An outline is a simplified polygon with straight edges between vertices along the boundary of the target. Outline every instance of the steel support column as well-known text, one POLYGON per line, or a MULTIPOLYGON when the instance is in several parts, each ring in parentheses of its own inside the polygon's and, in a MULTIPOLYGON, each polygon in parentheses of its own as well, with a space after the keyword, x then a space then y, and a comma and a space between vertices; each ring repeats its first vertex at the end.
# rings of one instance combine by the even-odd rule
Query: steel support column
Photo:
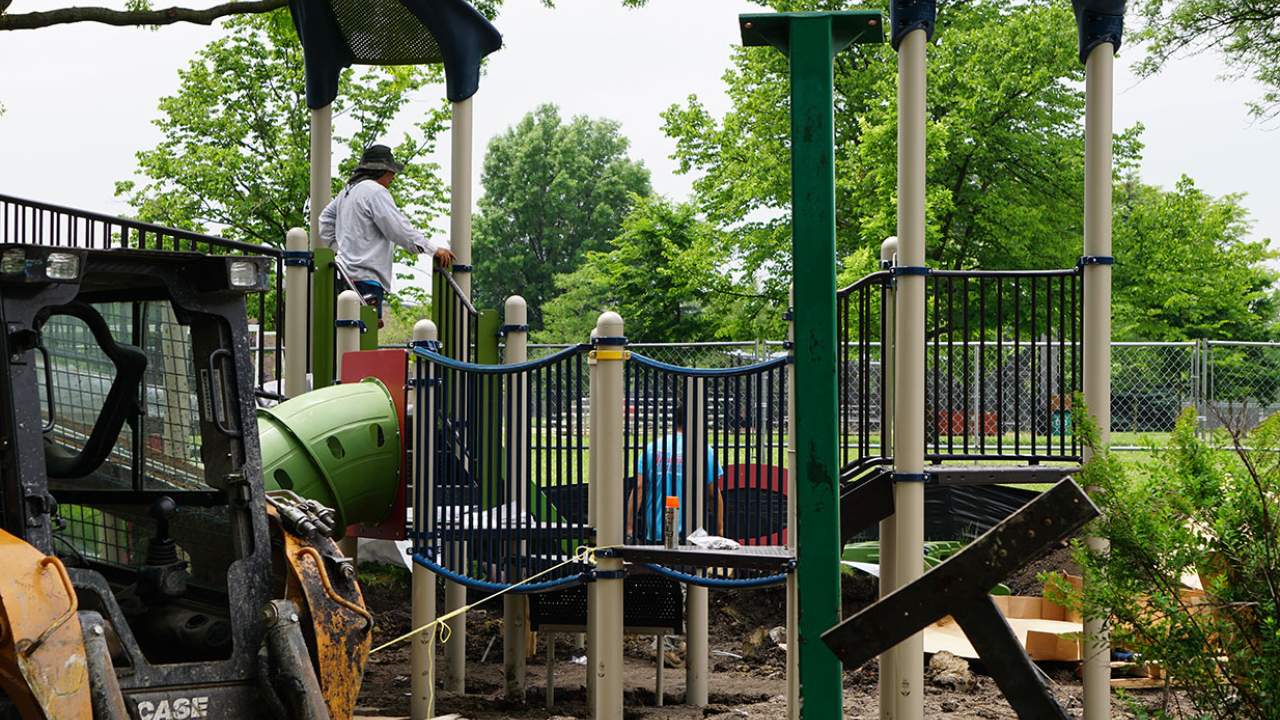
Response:
MULTIPOLYGON (((1084 255, 1088 258, 1110 258, 1112 249, 1113 84, 1115 48, 1109 43, 1101 43, 1090 52, 1086 65, 1086 95, 1085 220, 1084 255)), ((1086 261, 1084 268, 1084 394, 1087 407, 1097 426, 1100 445, 1106 448, 1110 442, 1110 364, 1112 267, 1108 262, 1086 261)), ((1110 717, 1110 647, 1105 625, 1100 618, 1085 621, 1084 694, 1084 720, 1099 720, 1110 717)), ((1110 549, 1107 539, 1089 536, 1086 541, 1091 552, 1106 553, 1110 549)), ((1086 461, 1092 452, 1085 447, 1086 461)))
MULTIPOLYGON (((607 312, 599 317, 597 325, 597 349, 592 352, 592 369, 596 376, 595 393, 591 399, 591 411, 599 436, 591 438, 594 471, 588 489, 596 508, 595 519, 597 546, 603 548, 622 546, 624 539, 623 508, 623 485, 617 480, 625 474, 623 437, 625 414, 625 344, 623 320, 617 313, 607 312)), ((596 598, 587 623, 597 635, 593 664, 588 670, 595 674, 593 717, 599 720, 615 720, 623 717, 623 560, 616 556, 602 557, 597 560, 596 598)))
POLYGON ((795 518, 791 531, 796 535, 799 694, 801 718, 835 718, 842 714, 841 664, 821 640, 821 634, 840 621, 840 550, 836 306, 835 179, 833 56, 853 42, 882 41, 882 15, 878 12, 747 14, 740 18, 744 45, 772 45, 790 58, 791 99, 794 331, 795 414, 790 419, 796 447, 795 518))
MULTIPOLYGON (((924 515, 924 473, 925 277, 921 272, 925 265, 926 156, 925 139, 927 31, 922 29, 909 32, 898 45, 898 236, 895 325, 894 446, 895 500, 895 586, 904 587, 920 577, 923 571, 924 515)), ((897 720, 921 720, 923 716, 923 635, 917 632, 898 645, 893 652, 892 677, 896 688, 893 717, 897 720)))

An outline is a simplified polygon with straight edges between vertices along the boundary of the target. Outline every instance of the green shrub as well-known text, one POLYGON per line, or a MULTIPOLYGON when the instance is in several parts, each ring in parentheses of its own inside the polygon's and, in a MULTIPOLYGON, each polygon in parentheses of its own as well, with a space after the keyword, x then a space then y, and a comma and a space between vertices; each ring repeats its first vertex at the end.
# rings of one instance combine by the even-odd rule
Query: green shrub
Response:
MULTIPOLYGON (((1081 484, 1098 488, 1093 495, 1104 515, 1090 531, 1111 541, 1108 555, 1091 555, 1081 544, 1076 553, 1086 578, 1084 596, 1075 598, 1087 617, 1105 618, 1114 647, 1132 650, 1144 660, 1161 664, 1195 709, 1167 708, 1169 715, 1218 718, 1280 718, 1280 494, 1280 415, 1270 417, 1250 433, 1224 433, 1206 441, 1197 437, 1195 410, 1187 409, 1180 418, 1169 447, 1138 468, 1124 465, 1100 449, 1082 471, 1081 484), (1199 574, 1205 592, 1187 591, 1182 578, 1199 574)), ((1082 426, 1087 439, 1097 435, 1086 419, 1082 426)))

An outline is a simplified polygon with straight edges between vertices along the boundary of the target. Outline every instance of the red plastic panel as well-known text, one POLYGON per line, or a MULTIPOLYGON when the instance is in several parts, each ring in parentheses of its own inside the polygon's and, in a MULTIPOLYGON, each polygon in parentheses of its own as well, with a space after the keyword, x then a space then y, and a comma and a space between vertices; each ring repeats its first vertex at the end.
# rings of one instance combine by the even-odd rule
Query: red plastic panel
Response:
POLYGON ((385 349, 345 353, 342 359, 341 383, 358 382, 369 377, 376 377, 388 388, 396 405, 402 448, 401 473, 391 511, 386 519, 378 526, 362 525, 352 525, 347 530, 348 536, 393 540, 406 540, 407 507, 406 486, 411 470, 406 460, 410 434, 406 424, 406 409, 408 398, 408 351, 400 349, 385 349))
MULTIPOLYGON (((717 485, 722 493, 730 493, 741 490, 759 491, 779 495, 772 501, 779 504, 774 507, 782 511, 786 506, 787 484, 787 469, 764 464, 740 464, 727 466, 717 485)), ((754 537, 732 537, 744 545, 761 546, 782 546, 786 544, 787 532, 784 528, 778 531, 754 537)))

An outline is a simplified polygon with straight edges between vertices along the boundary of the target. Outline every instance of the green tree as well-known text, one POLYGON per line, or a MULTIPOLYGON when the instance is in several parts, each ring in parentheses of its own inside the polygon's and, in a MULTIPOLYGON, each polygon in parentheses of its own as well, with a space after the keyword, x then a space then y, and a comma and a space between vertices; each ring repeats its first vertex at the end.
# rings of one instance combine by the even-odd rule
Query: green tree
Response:
POLYGON ((1197 339, 1273 340, 1277 334, 1278 301, 1274 283, 1279 275, 1267 265, 1278 257, 1266 240, 1249 240, 1247 213, 1236 194, 1214 199, 1196 187, 1190 178, 1183 176, 1173 190, 1165 191, 1130 178, 1117 187, 1115 209, 1114 336, 1120 340, 1178 341, 1197 339))
MULTIPOLYGON (((1280 465, 1280 415, 1273 415, 1249 432, 1233 431, 1201 440, 1195 408, 1188 408, 1180 417, 1168 448, 1155 453, 1151 462, 1140 465, 1122 462, 1100 447, 1083 469, 1079 483, 1099 489, 1091 495, 1103 513, 1088 534, 1107 538, 1110 552, 1096 555, 1078 544, 1075 554, 1085 576, 1084 597, 1056 582, 1049 595, 1070 597, 1087 617, 1106 619, 1114 646, 1131 650, 1146 661, 1160 664, 1192 707, 1177 702, 1159 717, 1275 720, 1280 717, 1280 559, 1280 465), (1185 578, 1198 577, 1204 591, 1188 590, 1185 578)), ((1093 446, 1097 435, 1091 419, 1079 413, 1076 420, 1093 446)))
POLYGON ((600 312, 615 310, 625 319, 628 337, 636 341, 659 342, 692 342, 712 339, 715 326, 702 301, 707 293, 703 284, 712 274, 712 266, 721 235, 696 217, 693 207, 652 197, 642 198, 626 218, 620 232, 605 251, 588 251, 582 265, 575 271, 558 275, 554 282, 561 293, 545 306, 546 328, 536 338, 545 342, 581 342, 588 338, 600 312))
POLYGON ((542 105, 488 144, 482 175, 483 193, 474 225, 475 299, 480 306, 498 307, 511 294, 520 294, 530 303, 529 323, 534 330, 541 329, 544 305, 556 295, 554 275, 575 270, 588 252, 603 250, 618 233, 637 197, 650 193, 649 170, 626 156, 629 144, 616 122, 579 116, 564 123, 555 105, 542 105))
MULTIPOLYGON (((200 50, 188 67, 181 71, 178 92, 161 100, 156 125, 164 135, 155 147, 137 153, 139 180, 118 181, 115 194, 127 198, 140 219, 186 228, 217 232, 235 240, 279 246, 290 227, 305 226, 309 181, 309 113, 305 104, 302 50, 286 11, 237 17, 226 23, 228 34, 200 50)), ((392 67, 345 72, 334 109, 336 127, 352 129, 352 133, 335 135, 335 146, 342 155, 335 190, 353 167, 364 147, 382 137, 419 88, 440 77, 438 68, 392 67)), ((447 193, 434 164, 422 162, 446 125, 447 113, 443 101, 418 121, 396 146, 396 155, 409 163, 391 189, 402 208, 423 226, 442 213, 447 193)))
MULTIPOLYGON (((1074 20, 1066 3, 1039 0, 1013 4, 1002 0, 947 3, 939 14, 939 28, 929 54, 928 249, 930 266, 952 268, 1069 267, 1080 253, 1083 160, 1081 66, 1077 58, 1074 20)), ((790 197, 788 76, 786 58, 770 48, 737 49, 725 78, 732 107, 721 119, 713 116, 696 96, 664 113, 666 132, 677 141, 676 156, 682 171, 694 173, 698 207, 711 222, 728 229, 734 281, 747 293, 761 291, 768 301, 735 304, 759 326, 768 327, 785 300, 790 277, 790 197)), ((887 45, 856 45, 836 58, 837 238, 839 257, 851 257, 859 246, 878 254, 879 242, 896 231, 896 53, 887 45)), ((844 5, 830 0, 781 0, 764 4, 779 10, 830 10, 844 5)), ((1122 166, 1136 156, 1135 132, 1121 135, 1116 157, 1122 166)))
POLYGON ((1216 50, 1222 53, 1234 77, 1251 77, 1262 85, 1262 96, 1250 105, 1253 115, 1268 120, 1280 113, 1280 4, 1272 0, 1141 0, 1136 3, 1135 14, 1144 22, 1136 38, 1144 42, 1147 54, 1138 67, 1141 74, 1150 75, 1156 73, 1170 60, 1181 55, 1198 53, 1207 50, 1216 50))

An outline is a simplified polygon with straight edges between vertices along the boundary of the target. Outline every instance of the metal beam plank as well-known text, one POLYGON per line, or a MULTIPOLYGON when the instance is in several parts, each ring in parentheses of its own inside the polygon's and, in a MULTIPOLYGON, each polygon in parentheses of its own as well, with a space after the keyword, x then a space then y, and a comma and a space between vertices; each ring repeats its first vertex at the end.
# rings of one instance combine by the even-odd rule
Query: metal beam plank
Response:
POLYGON ((988 594, 979 599, 953 607, 951 613, 979 655, 987 671, 991 675, 1019 718, 1068 720, 1069 717, 1057 702, 1010 626, 988 594))
POLYGON ((1072 480, 1063 480, 999 524, 948 560, 938 565, 913 583, 901 588, 823 633, 823 640, 848 668, 856 668, 951 612, 953 608, 980 600, 992 586, 1072 535, 1100 513, 1084 492, 1072 480))

